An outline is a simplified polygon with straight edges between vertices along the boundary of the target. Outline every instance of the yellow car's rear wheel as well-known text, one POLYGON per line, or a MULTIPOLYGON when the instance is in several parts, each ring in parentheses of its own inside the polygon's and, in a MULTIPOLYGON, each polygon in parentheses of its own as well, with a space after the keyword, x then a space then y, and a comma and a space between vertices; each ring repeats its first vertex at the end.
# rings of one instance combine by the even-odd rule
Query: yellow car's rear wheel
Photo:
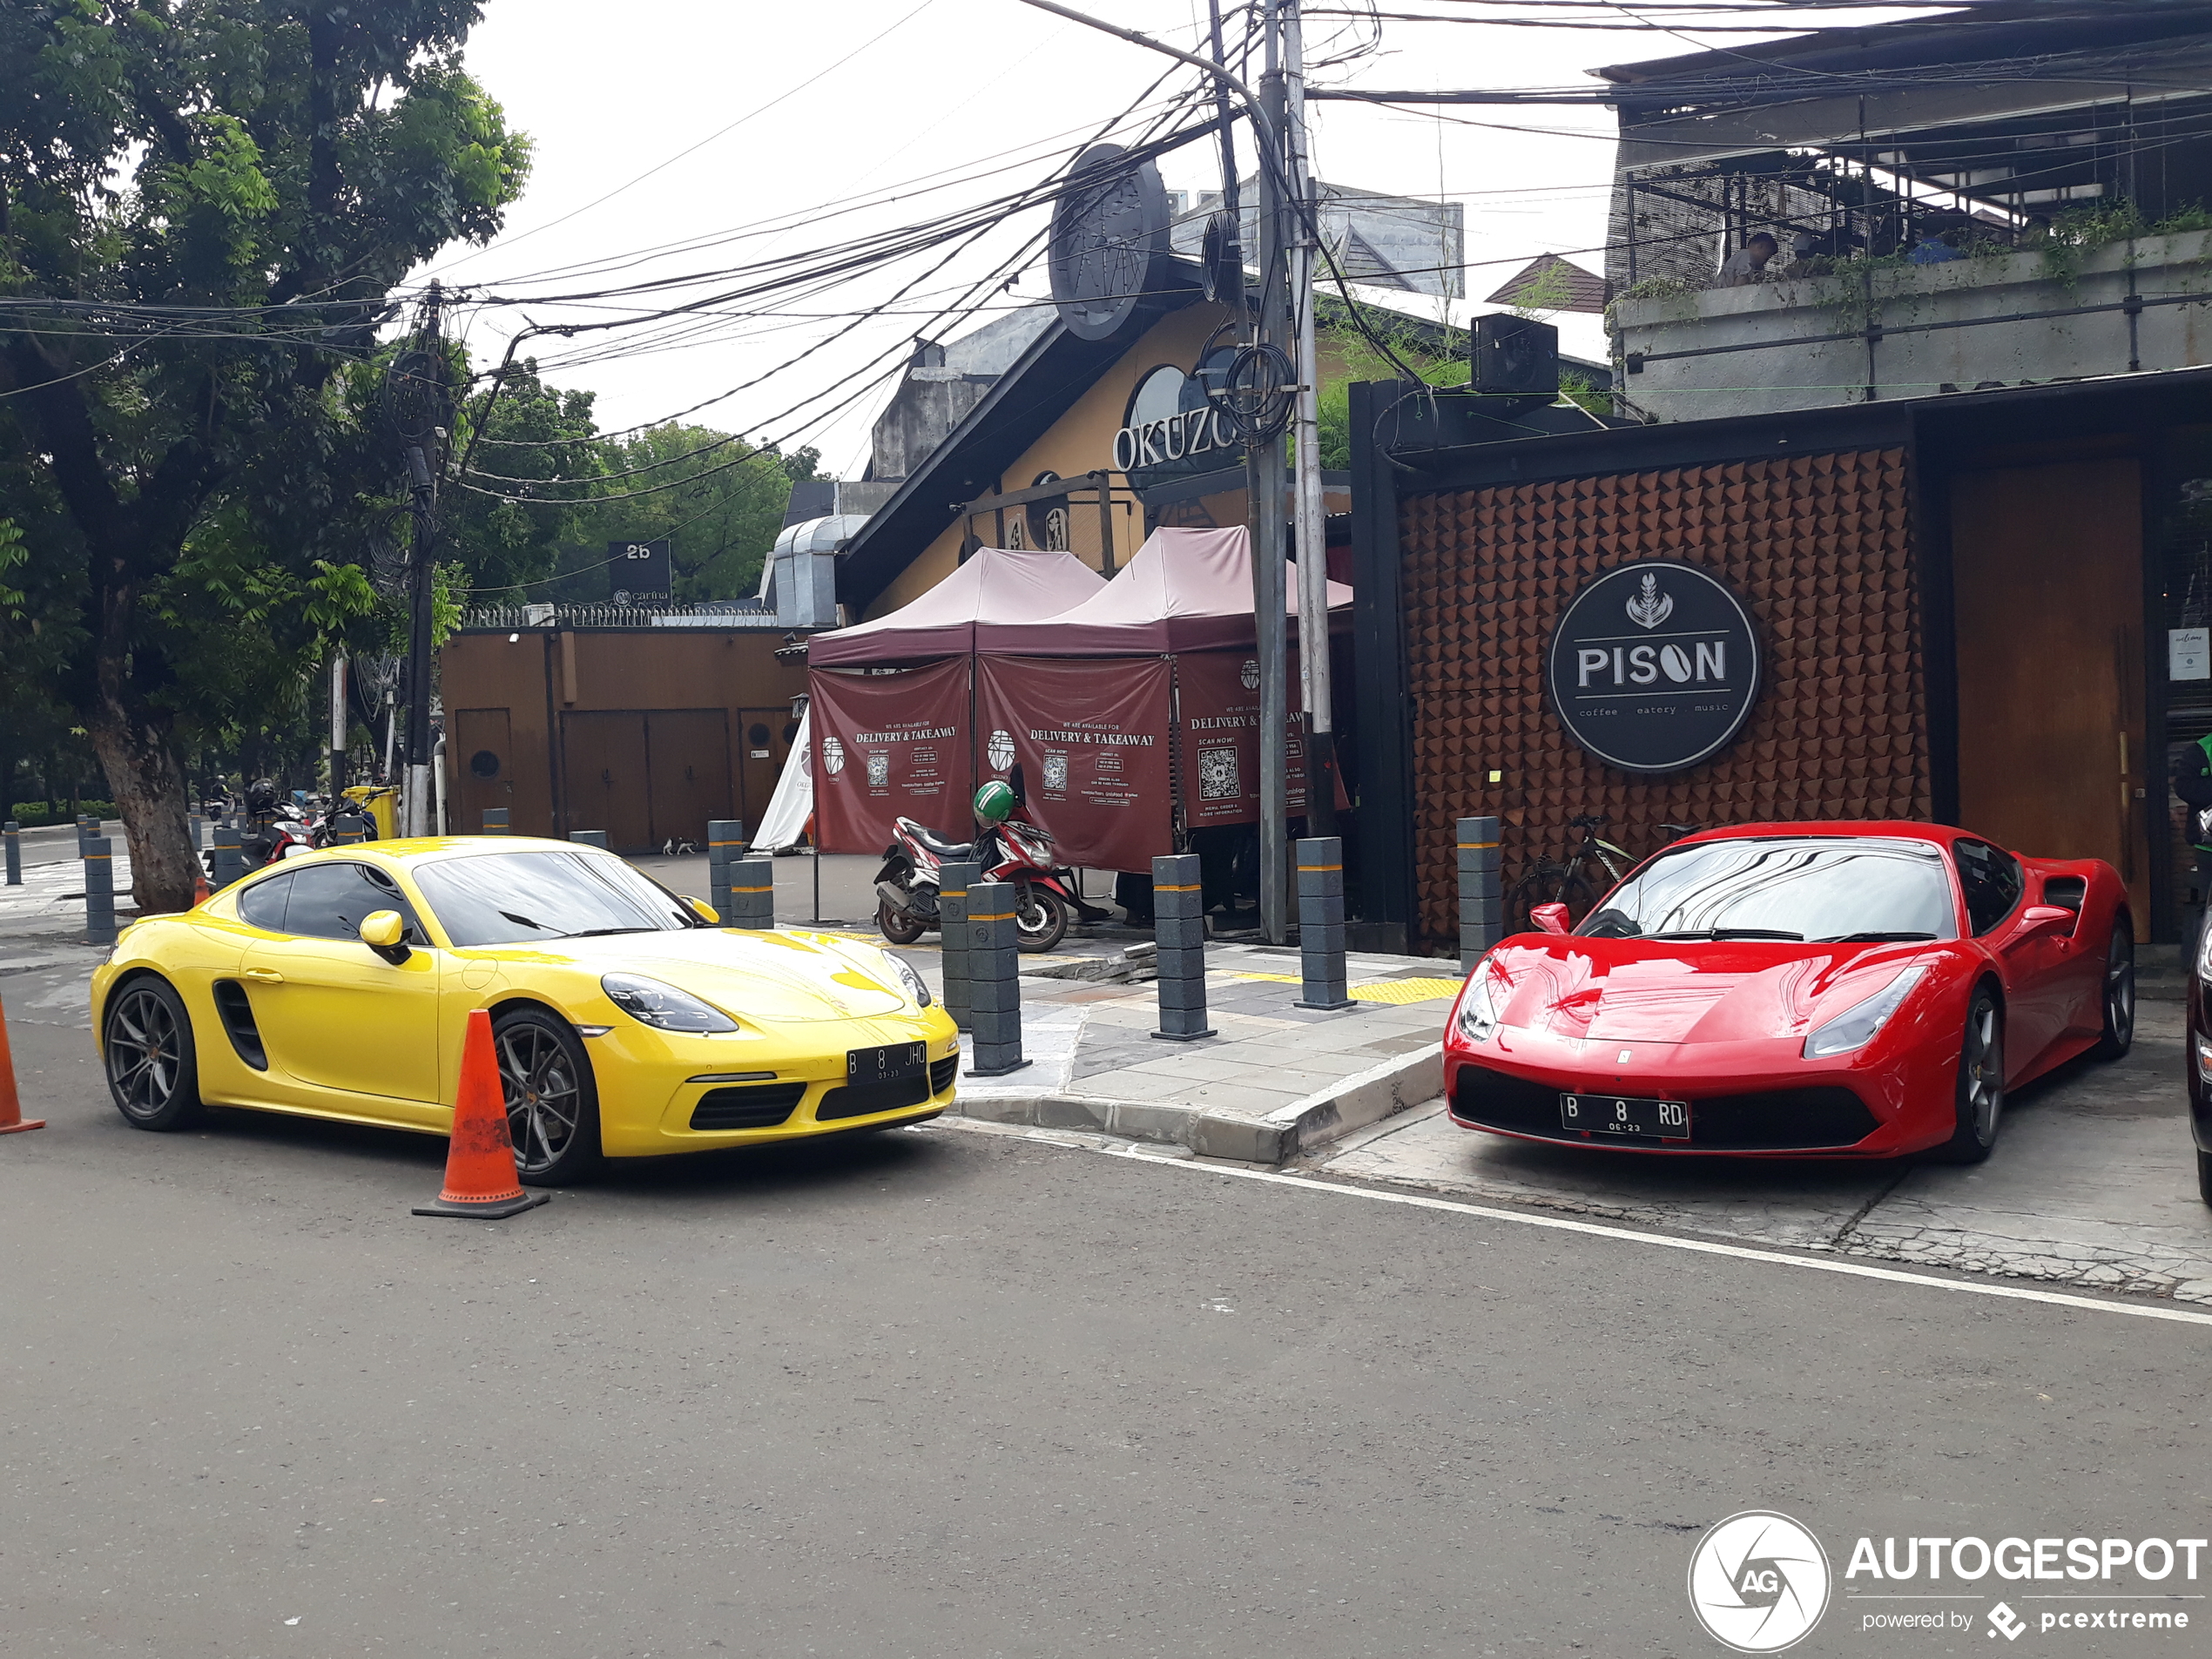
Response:
POLYGON ((589 1176, 602 1162, 596 1082, 581 1042, 570 1026, 548 1010, 533 1006, 509 1009, 494 1021, 494 1039, 519 1177, 525 1184, 550 1186, 567 1184, 589 1176))

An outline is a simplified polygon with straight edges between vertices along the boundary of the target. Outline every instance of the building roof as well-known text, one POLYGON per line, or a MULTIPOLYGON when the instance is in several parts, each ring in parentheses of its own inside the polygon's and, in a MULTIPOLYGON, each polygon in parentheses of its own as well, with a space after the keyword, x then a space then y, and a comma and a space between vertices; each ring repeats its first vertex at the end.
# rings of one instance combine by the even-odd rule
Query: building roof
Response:
POLYGON ((1548 291, 1558 287, 1565 295, 1565 303, 1554 305, 1539 301, 1531 307, 1537 310, 1603 314, 1608 299, 1606 280, 1555 254, 1547 253, 1533 260, 1488 296, 1485 303, 1497 305, 1521 305, 1527 302, 1522 298, 1533 287, 1548 291))

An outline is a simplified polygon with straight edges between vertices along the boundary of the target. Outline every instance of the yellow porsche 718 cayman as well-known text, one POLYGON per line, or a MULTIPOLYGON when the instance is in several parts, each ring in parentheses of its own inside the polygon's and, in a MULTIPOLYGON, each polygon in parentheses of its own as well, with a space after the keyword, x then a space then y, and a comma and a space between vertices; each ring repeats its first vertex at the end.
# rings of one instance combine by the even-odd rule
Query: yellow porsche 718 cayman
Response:
POLYGON ((949 1105, 958 1062, 958 1034, 913 968, 873 945, 821 934, 725 929, 612 853, 561 841, 502 837, 404 840, 323 851, 260 871, 188 912, 133 923, 91 981, 91 1017, 114 1102, 127 1121, 148 1130, 181 1128, 213 1103, 447 1134, 469 1013, 489 1009, 520 1176, 532 1184, 563 1184, 588 1173, 602 1157, 644 1157, 921 1122, 949 1105))

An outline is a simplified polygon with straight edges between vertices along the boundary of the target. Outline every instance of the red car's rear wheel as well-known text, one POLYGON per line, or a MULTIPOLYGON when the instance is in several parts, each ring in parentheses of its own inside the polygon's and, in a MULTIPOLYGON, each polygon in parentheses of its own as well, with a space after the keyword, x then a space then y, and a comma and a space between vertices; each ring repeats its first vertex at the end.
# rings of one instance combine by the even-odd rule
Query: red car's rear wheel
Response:
POLYGON ((1934 1151, 1942 1162, 1964 1164, 1977 1163, 1987 1158, 1998 1135, 2004 1106, 2003 1015, 1993 989, 1986 984, 1976 988, 1967 1015, 1955 1090, 1956 1126, 1952 1139, 1934 1151))
POLYGON ((2115 925, 2108 949, 2102 986, 2102 1030, 2099 1042, 2091 1051, 2093 1058, 2110 1061, 2125 1056, 2132 1044, 2135 1022, 2135 989, 2132 925, 2124 917, 2115 925))

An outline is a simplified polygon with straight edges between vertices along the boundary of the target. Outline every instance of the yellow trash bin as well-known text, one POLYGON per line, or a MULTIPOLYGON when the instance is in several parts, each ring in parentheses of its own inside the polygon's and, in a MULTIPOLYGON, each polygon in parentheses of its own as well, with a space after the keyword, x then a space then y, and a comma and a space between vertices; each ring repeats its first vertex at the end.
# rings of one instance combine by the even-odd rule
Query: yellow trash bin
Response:
POLYGON ((344 796, 361 805, 376 824, 378 840, 395 840, 399 838, 396 813, 398 789, 391 786, 360 786, 346 789, 344 796))

